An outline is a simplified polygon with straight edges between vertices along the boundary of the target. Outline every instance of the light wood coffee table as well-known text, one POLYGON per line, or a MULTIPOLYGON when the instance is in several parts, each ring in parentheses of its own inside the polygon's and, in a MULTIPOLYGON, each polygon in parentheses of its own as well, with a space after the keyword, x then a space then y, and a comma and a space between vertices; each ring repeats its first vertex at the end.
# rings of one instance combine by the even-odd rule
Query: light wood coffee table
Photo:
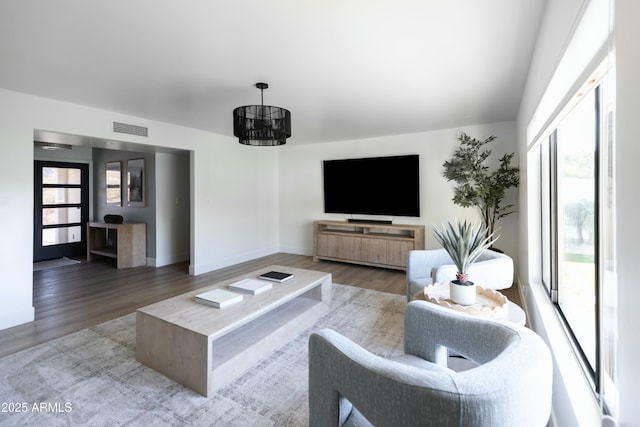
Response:
POLYGON ((328 273, 273 265, 138 309, 136 321, 136 360, 205 396, 211 395, 216 389, 227 385, 263 357, 308 327, 321 315, 328 311, 331 297, 332 276, 328 273), (225 288, 230 284, 245 278, 255 278, 271 269, 294 274, 294 278, 282 283, 273 283, 273 288, 258 295, 244 294, 242 302, 219 309, 195 302, 195 295, 217 288, 225 288))

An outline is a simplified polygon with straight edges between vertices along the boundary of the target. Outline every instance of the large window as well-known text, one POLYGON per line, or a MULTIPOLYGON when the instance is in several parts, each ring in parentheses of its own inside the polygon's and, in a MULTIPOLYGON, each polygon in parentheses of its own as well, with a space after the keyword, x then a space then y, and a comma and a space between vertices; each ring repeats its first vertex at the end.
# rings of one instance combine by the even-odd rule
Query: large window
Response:
POLYGON ((612 132, 613 104, 611 97, 613 90, 613 71, 598 79, 590 79, 561 113, 537 148, 540 158, 541 278, 563 322, 595 392, 602 397, 615 399, 615 340, 616 334, 615 311, 614 236, 613 136, 612 132))

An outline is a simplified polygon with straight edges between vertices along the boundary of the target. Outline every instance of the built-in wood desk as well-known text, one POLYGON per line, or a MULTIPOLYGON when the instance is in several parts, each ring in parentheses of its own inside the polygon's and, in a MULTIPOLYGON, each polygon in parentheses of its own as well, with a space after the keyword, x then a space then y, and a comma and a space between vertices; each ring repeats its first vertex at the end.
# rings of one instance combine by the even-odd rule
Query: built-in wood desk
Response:
POLYGON ((117 268, 128 268, 142 266, 146 266, 146 224, 142 223, 129 223, 117 224, 98 222, 89 222, 87 225, 87 261, 92 260, 95 255, 110 257, 117 259, 117 268))

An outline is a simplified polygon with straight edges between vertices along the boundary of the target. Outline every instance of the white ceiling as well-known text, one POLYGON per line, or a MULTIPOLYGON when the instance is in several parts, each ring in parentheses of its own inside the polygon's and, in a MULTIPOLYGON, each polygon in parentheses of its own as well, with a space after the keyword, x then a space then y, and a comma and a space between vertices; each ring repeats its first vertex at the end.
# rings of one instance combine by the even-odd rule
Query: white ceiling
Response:
POLYGON ((300 144, 400 134, 515 119, 546 0, 111 0, 1 0, 0 5, 0 87, 219 133, 232 136, 232 110, 239 105, 260 104, 260 92, 253 85, 262 80, 271 86, 264 93, 265 104, 288 108, 292 114, 292 143, 300 144))

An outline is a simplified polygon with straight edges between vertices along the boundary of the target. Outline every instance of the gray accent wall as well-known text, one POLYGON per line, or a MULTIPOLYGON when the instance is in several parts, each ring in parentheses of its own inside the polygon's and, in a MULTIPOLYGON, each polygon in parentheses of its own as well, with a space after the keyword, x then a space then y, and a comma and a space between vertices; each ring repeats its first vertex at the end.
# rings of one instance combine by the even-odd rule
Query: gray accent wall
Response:
POLYGON ((150 153, 93 148, 93 174, 94 178, 93 195, 93 221, 102 221, 106 214, 122 215, 127 222, 144 222, 147 226, 146 236, 147 258, 147 266, 160 266, 190 260, 190 155, 188 151, 171 153, 150 153), (127 160, 145 159, 146 202, 144 207, 133 207, 127 205, 127 189, 126 180, 127 160), (106 162, 120 161, 122 165, 122 206, 107 206, 106 201, 106 162))
POLYGON ((93 196, 93 221, 102 221, 106 214, 123 215, 125 222, 142 222, 146 224, 147 246, 147 258, 155 258, 156 254, 156 191, 155 168, 155 154, 93 148, 94 177, 93 196), (126 176, 127 160, 145 159, 145 175, 146 187, 145 191, 146 202, 144 207, 127 207, 127 193, 126 176), (106 206, 106 162, 120 161, 122 165, 122 206, 106 206))

